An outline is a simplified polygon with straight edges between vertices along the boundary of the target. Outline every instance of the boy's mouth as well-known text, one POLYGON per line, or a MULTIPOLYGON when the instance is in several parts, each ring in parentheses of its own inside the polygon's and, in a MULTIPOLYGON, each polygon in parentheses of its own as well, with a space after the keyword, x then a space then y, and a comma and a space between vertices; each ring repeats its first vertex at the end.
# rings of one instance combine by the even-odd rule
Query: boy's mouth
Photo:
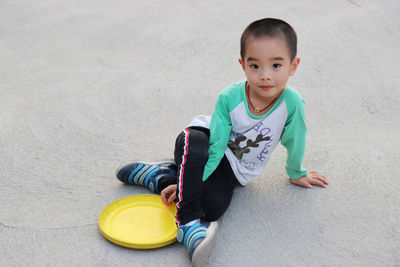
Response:
POLYGON ((264 90, 268 90, 274 87, 272 86, 259 86, 260 88, 264 90))

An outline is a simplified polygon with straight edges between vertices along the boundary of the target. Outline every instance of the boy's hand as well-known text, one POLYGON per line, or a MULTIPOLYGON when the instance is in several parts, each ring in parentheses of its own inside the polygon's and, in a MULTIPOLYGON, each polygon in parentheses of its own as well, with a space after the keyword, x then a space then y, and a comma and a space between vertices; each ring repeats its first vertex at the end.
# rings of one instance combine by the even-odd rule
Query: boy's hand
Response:
POLYGON ((171 184, 173 185, 170 185, 161 191, 161 196, 162 200, 165 205, 170 206, 172 202, 176 199, 176 193, 177 185, 175 184, 171 184))
POLYGON ((316 171, 309 171, 306 176, 301 177, 297 179, 290 179, 290 182, 297 185, 308 188, 311 188, 313 184, 314 185, 317 185, 325 188, 328 183, 328 182, 325 176, 321 174, 316 171))

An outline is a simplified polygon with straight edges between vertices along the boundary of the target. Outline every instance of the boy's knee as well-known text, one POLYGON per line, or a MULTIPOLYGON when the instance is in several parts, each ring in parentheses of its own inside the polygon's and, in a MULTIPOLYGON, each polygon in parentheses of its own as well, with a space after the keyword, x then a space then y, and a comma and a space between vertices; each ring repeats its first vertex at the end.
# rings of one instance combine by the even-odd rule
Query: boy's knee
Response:
POLYGON ((219 219, 225 212, 227 209, 227 205, 220 203, 216 202, 218 203, 214 203, 212 206, 204 207, 204 214, 205 212, 204 220, 207 221, 215 221, 219 219))
POLYGON ((196 156, 197 158, 202 159, 208 160, 208 156, 209 156, 208 152, 209 146, 209 140, 205 133, 202 132, 197 130, 191 130, 191 136, 189 136, 189 143, 192 154, 196 156))
POLYGON ((207 135, 203 131, 191 128, 187 128, 178 136, 177 141, 178 145, 180 145, 182 149, 189 149, 191 157, 196 160, 203 161, 207 161, 209 156, 208 152, 209 146, 209 139, 207 135))
POLYGON ((212 200, 213 199, 207 199, 205 202, 204 199, 202 204, 205 215, 204 220, 209 221, 213 221, 217 220, 224 214, 228 207, 230 202, 229 200, 216 199, 212 200))

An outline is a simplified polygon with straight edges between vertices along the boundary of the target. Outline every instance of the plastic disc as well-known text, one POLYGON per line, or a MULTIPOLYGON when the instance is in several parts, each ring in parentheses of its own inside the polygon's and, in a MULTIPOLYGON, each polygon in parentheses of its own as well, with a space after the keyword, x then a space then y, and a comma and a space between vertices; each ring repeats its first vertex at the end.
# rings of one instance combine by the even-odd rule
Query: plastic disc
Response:
POLYGON ((142 195, 133 195, 114 201, 103 210, 99 217, 99 228, 103 236, 110 241, 118 245, 130 248, 141 249, 150 249, 162 247, 170 244, 176 241, 177 227, 175 223, 175 215, 176 209, 175 205, 167 206, 163 203, 160 196, 148 194, 142 195))

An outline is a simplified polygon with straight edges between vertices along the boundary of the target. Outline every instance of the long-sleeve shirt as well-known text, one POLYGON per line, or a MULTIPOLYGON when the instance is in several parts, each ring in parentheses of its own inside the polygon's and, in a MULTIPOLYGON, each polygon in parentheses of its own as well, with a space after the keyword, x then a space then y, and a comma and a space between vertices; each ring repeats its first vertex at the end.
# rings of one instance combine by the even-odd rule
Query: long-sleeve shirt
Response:
POLYGON ((249 109, 245 90, 246 80, 232 84, 225 88, 219 96, 212 117, 203 115, 197 116, 189 126, 202 126, 210 129, 210 136, 209 159, 205 166, 203 177, 204 182, 214 171, 225 154, 239 182, 244 186, 256 176, 262 174, 267 164, 271 154, 279 142, 287 149, 286 170, 289 177, 294 180, 308 174, 302 165, 305 150, 306 136, 306 128, 304 110, 304 101, 298 92, 288 86, 266 115, 254 116, 249 109))

